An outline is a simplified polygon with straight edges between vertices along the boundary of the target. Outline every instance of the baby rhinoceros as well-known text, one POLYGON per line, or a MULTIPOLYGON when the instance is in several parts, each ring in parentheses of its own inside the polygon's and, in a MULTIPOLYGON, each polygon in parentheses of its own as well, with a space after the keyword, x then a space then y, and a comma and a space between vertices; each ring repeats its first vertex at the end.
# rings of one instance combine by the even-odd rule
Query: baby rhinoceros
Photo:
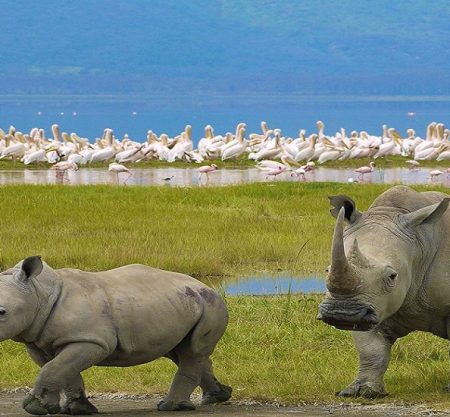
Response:
POLYGON ((73 269, 52 269, 36 255, 25 259, 14 267, 0 274, 0 341, 11 339, 25 344, 30 356, 41 368, 32 393, 23 402, 24 409, 30 414, 41 415, 62 413, 71 415, 96 413, 97 409, 88 401, 80 372, 94 365, 107 366, 129 366, 146 363, 164 356, 175 362, 178 368, 168 395, 157 405, 160 411, 195 409, 190 399, 191 393, 199 384, 203 391, 203 404, 222 402, 231 398, 231 388, 220 383, 214 376, 210 356, 227 327, 228 313, 223 300, 216 292, 193 278, 182 274, 164 271, 141 265, 130 265, 103 272, 89 272, 73 269), (65 395, 65 404, 60 408, 60 393, 65 395))

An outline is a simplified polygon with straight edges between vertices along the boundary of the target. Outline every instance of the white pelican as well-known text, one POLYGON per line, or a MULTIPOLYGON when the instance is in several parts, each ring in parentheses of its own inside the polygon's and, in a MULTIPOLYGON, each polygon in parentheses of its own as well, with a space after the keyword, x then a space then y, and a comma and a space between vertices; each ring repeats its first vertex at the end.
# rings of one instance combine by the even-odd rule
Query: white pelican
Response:
POLYGON ((19 141, 20 142, 15 142, 11 143, 14 139, 14 137, 10 134, 5 135, 6 146, 2 151, 1 156, 0 154, 0 159, 2 159, 6 157, 11 157, 14 163, 16 160, 16 158, 21 157, 25 154, 26 148, 25 144, 19 141))
POLYGON ((393 154, 395 149, 397 146, 401 146, 401 137, 398 133, 394 128, 389 128, 388 131, 387 142, 383 143, 380 145, 378 150, 373 157, 376 159, 379 157, 386 157, 393 154))
POLYGON ((45 149, 39 149, 41 148, 38 149, 30 150, 23 158, 24 165, 28 165, 34 162, 38 163, 39 162, 47 162, 45 149))
POLYGON ((315 145, 318 137, 315 133, 309 137, 309 144, 307 148, 300 150, 294 158, 294 160, 298 162, 306 160, 307 161, 312 158, 315 152, 315 145))
POLYGON ((192 133, 192 129, 191 125, 186 125, 184 132, 182 132, 181 137, 173 147, 168 153, 167 162, 173 162, 178 159, 186 159, 185 154, 193 151, 192 133))
POLYGON ((222 153, 222 160, 236 158, 243 154, 247 150, 248 142, 244 138, 246 130, 245 127, 242 126, 237 133, 237 142, 233 146, 229 146, 224 149, 222 153))

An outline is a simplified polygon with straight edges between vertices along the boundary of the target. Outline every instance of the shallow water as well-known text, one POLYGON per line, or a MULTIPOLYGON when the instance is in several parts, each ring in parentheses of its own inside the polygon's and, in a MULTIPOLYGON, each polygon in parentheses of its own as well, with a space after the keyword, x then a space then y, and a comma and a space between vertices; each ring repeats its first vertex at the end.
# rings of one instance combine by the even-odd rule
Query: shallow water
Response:
MULTIPOLYGON (((218 186, 259 182, 274 183, 278 181, 289 181, 304 182, 301 178, 294 177, 288 172, 284 173, 273 179, 267 179, 265 173, 255 168, 235 169, 222 169, 209 174, 209 179, 205 176, 199 178, 197 168, 169 168, 131 168, 133 175, 128 179, 128 175, 123 173, 118 176, 104 169, 81 169, 77 171, 68 172, 64 175, 53 170, 0 170, 0 185, 13 184, 70 184, 74 185, 87 184, 123 184, 125 180, 127 185, 159 185, 187 187, 192 186, 218 186)), ((450 175, 444 174, 432 182, 429 177, 429 173, 433 168, 424 168, 417 171, 412 171, 406 168, 388 168, 365 175, 360 182, 369 183, 383 183, 392 184, 396 183, 409 184, 441 184, 445 186, 450 186, 450 175)), ((320 167, 314 171, 306 174, 306 181, 311 182, 329 181, 347 183, 350 179, 357 180, 357 175, 353 168, 343 169, 320 167)))
POLYGON ((243 277, 234 282, 224 283, 219 287, 228 295, 272 295, 294 293, 321 293, 326 291, 325 282, 323 279, 315 278, 297 278, 290 276, 276 275, 278 276, 265 276, 243 277))

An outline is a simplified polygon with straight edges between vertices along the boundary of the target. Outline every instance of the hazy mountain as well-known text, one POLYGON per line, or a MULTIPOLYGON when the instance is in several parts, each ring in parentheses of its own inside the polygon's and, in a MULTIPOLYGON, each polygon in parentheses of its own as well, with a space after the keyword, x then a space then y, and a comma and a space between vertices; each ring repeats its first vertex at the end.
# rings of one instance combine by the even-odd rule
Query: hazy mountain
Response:
POLYGON ((377 94, 447 94, 450 90, 450 74, 447 67, 450 62, 450 3, 446 0, 338 0, 77 0, 1 1, 2 31, 0 38, 0 88, 2 93, 34 93, 45 94, 66 93, 87 94, 91 93, 144 94, 184 93, 191 91, 234 93, 239 90, 275 92, 377 94))

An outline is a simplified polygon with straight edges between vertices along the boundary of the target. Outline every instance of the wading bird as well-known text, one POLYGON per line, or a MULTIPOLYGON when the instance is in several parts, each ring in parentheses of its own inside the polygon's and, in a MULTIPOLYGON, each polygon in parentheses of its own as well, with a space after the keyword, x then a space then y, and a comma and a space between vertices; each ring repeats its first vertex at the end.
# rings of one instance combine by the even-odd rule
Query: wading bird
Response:
POLYGON ((219 167, 215 164, 210 164, 212 165, 201 166, 203 167, 198 168, 199 176, 199 182, 201 179, 202 175, 206 174, 207 181, 209 181, 209 173, 216 171, 218 168, 219 167))
POLYGON ((128 177, 124 180, 123 184, 126 185, 126 183, 132 175, 132 172, 126 167, 120 164, 116 163, 111 163, 110 165, 109 163, 108 171, 116 173, 117 177, 117 182, 119 182, 119 174, 122 173, 127 173, 128 175, 128 177))
POLYGON ((375 163, 374 162, 370 162, 369 166, 363 166, 356 169, 355 168, 355 172, 359 173, 358 179, 362 181, 365 174, 367 174, 373 172, 375 167, 375 163))

